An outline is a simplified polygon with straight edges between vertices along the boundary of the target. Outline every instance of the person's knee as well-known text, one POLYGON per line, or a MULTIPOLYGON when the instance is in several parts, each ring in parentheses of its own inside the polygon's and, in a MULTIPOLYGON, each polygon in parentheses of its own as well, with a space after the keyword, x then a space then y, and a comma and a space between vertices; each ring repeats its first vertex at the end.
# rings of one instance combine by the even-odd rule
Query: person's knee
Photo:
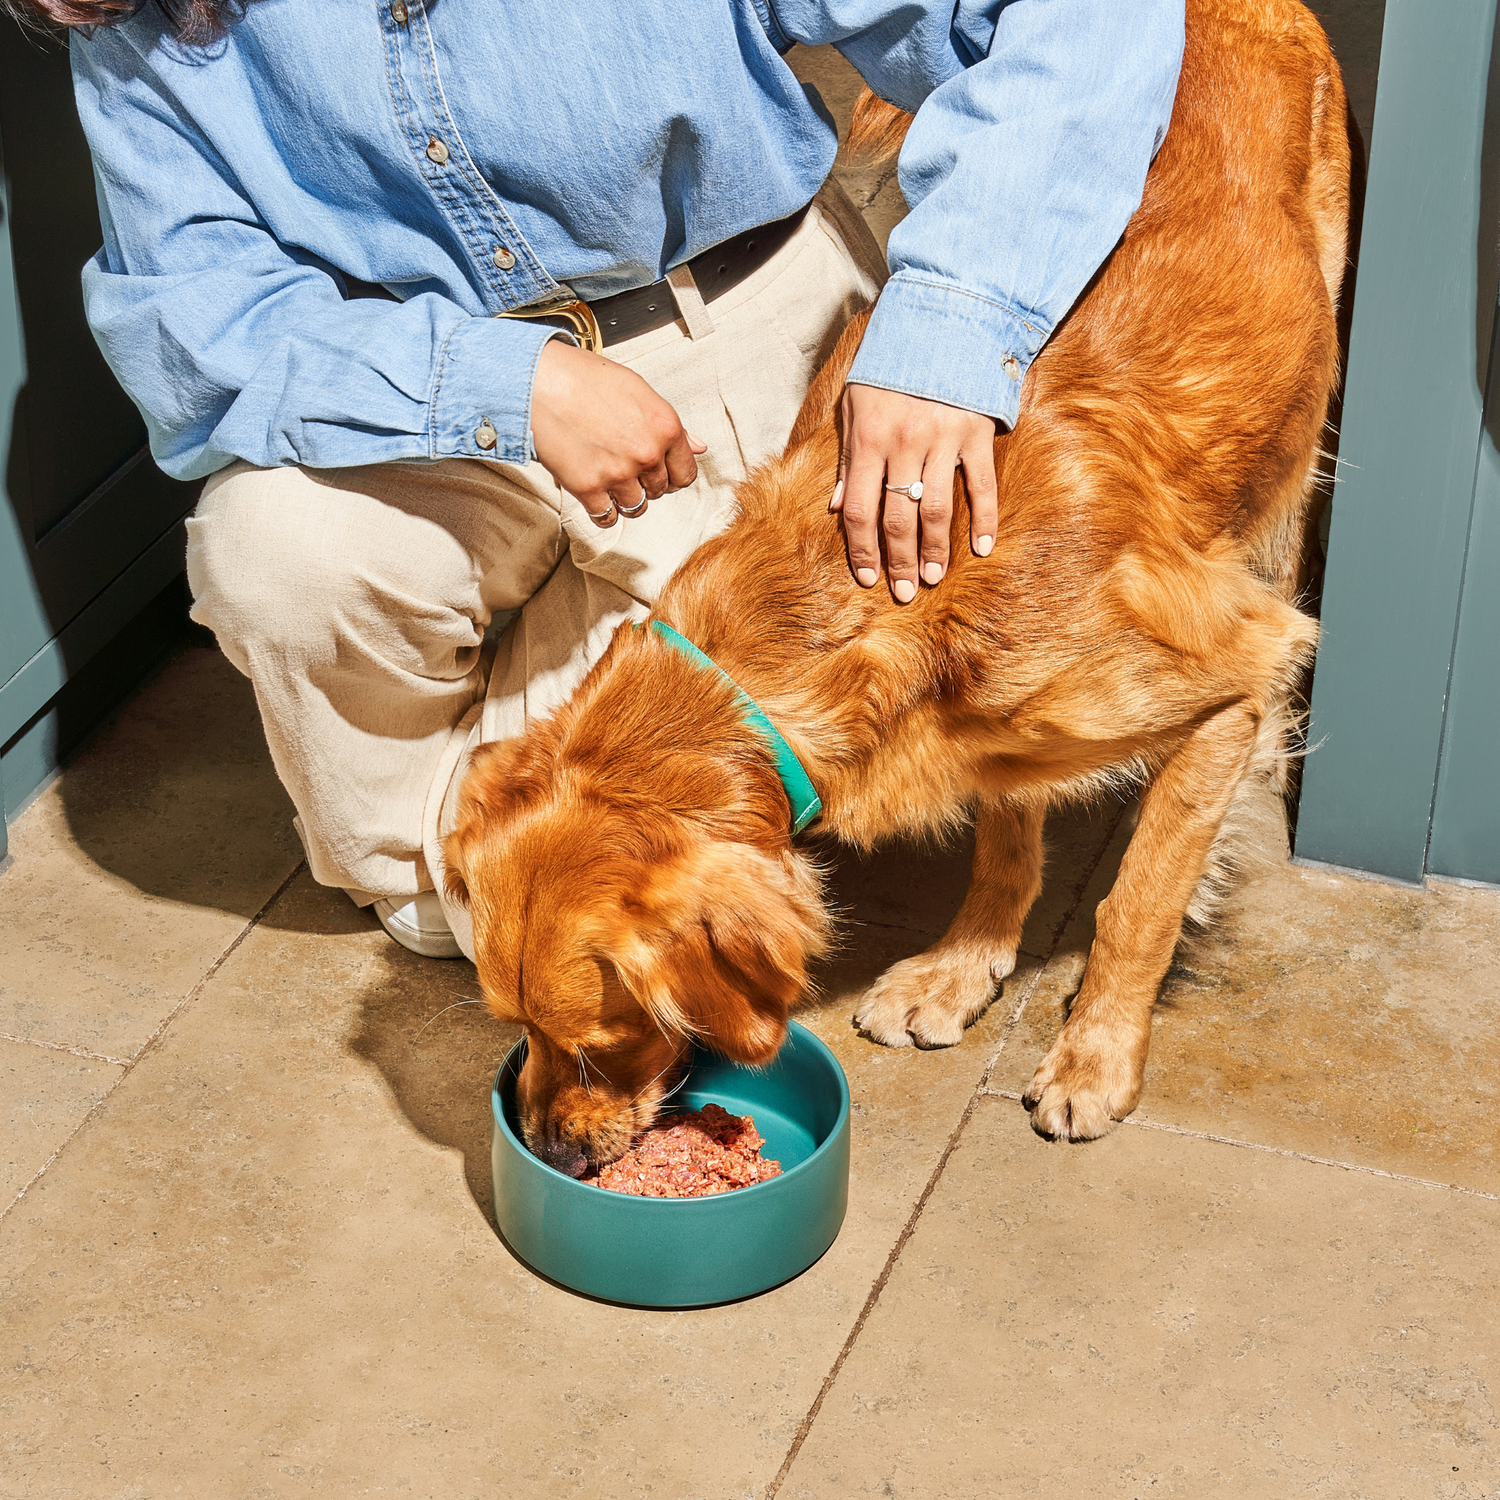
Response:
POLYGON ((210 480, 194 514, 187 523, 187 574, 193 599, 192 618, 214 632, 227 656, 243 671, 249 672, 248 657, 264 645, 291 650, 299 638, 308 635, 315 616, 330 609, 343 583, 318 540, 321 518, 309 497, 307 480, 298 469, 256 469, 240 466, 210 480))
POLYGON ((188 574, 195 620, 213 630, 230 661, 249 675, 256 660, 289 668, 373 660, 420 676, 461 677, 472 669, 480 634, 474 618, 480 607, 476 566, 460 539, 435 520, 410 514, 355 485, 293 468, 262 470, 240 467, 210 481, 188 528, 188 574))

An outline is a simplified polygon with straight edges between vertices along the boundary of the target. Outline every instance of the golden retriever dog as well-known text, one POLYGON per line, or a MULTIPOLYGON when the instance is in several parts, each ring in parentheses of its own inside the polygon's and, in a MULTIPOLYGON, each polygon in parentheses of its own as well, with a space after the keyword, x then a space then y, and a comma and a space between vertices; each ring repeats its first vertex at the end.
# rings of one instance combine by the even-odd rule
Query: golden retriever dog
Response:
MULTIPOLYGON (((1000 526, 989 557, 968 548, 967 500, 956 495, 950 573, 905 606, 850 579, 839 519, 828 511, 839 459, 838 400, 865 321, 853 322, 811 388, 784 454, 745 481, 735 524, 692 556, 665 588, 652 614, 698 646, 756 701, 802 761, 823 803, 821 830, 858 848, 976 823, 970 890, 946 935, 930 950, 893 966, 861 1000, 856 1024, 887 1046, 956 1044, 1013 968, 1024 918, 1039 889, 1046 809, 1129 775, 1144 786, 1138 818, 1067 1021, 1028 1088, 1034 1126, 1048 1137, 1097 1138, 1138 1103, 1154 1000, 1228 811, 1250 784, 1285 762, 1287 692, 1313 652, 1316 625, 1295 606, 1318 445, 1337 373, 1336 309, 1346 257, 1350 157, 1342 82, 1320 26, 1297 0, 1189 0, 1186 54, 1171 127, 1121 244, 1027 374, 1017 429, 996 439, 1000 526)), ((648 629, 624 626, 566 707, 519 739, 487 746, 474 757, 446 851, 448 892, 471 908, 483 994, 497 1016, 524 1024, 531 1041, 518 1092, 531 1150, 566 1173, 617 1158, 653 1119, 694 1041, 747 1064, 770 1060, 831 927, 814 861, 792 841, 787 794, 729 684, 648 629)), ((889 146, 901 135, 887 107, 864 101, 860 132, 889 146)))

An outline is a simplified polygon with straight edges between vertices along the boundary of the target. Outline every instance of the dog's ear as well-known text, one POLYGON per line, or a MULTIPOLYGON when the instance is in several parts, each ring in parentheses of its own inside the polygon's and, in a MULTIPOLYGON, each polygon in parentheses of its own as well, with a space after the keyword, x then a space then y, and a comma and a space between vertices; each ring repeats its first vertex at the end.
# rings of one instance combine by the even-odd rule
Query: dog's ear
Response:
POLYGON ((814 868, 790 851, 779 860, 744 844, 701 841, 655 870, 626 917, 630 930, 611 956, 624 984, 664 1029, 675 1030, 732 1059, 753 1065, 767 1062, 775 1055, 785 1035, 789 1008, 805 988, 807 960, 827 947, 829 923, 814 868))
POLYGON ((521 741, 509 740, 485 744, 474 751, 460 789, 456 822, 443 844, 444 892, 449 902, 467 909, 470 904, 471 865, 486 835, 511 817, 529 790, 521 773, 521 741))

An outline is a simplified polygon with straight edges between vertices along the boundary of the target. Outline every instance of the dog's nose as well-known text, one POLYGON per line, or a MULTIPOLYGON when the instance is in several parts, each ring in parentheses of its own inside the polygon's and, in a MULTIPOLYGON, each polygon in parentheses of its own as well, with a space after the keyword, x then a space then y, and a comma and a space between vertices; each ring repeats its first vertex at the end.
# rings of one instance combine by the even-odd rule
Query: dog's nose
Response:
POLYGON ((534 1152, 546 1164, 567 1175, 576 1178, 581 1177, 587 1169, 588 1161, 576 1144, 558 1137, 549 1131, 534 1152))

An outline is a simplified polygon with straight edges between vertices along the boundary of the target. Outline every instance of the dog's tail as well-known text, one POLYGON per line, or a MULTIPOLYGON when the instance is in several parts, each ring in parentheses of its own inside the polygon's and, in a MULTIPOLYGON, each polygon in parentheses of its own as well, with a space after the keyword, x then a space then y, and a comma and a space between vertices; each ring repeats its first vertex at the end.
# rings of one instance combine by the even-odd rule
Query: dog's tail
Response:
POLYGON ((912 120, 911 115, 886 102, 866 88, 858 98, 853 111, 847 147, 851 154, 879 161, 894 158, 899 152, 912 120))

